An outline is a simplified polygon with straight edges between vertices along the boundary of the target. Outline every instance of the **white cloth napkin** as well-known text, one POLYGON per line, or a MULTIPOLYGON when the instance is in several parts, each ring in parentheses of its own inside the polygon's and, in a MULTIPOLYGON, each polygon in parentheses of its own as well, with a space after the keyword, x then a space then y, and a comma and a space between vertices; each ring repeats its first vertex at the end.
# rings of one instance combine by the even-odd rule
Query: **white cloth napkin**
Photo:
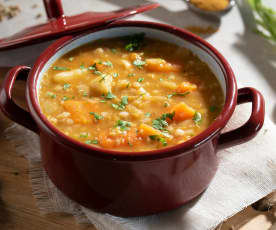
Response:
MULTIPOLYGON (((39 149, 39 139, 37 135, 18 125, 14 125, 6 130, 6 135, 8 139, 16 145, 18 153, 22 154, 29 160, 30 168, 30 180, 32 184, 33 194, 37 200, 38 206, 43 213, 56 212, 72 213, 81 223, 92 224, 99 230, 202 230, 213 229, 220 223, 271 192, 276 189, 276 126, 268 119, 266 119, 264 126, 256 138, 249 142, 244 144, 220 151, 218 155, 220 161, 218 170, 216 175, 208 189, 194 203, 166 213, 146 217, 130 218, 121 218, 105 214, 98 213, 81 206, 64 196, 50 181, 42 167, 39 149)), ((245 121, 249 117, 251 110, 250 104, 238 106, 226 129, 231 129, 238 126, 245 121)))

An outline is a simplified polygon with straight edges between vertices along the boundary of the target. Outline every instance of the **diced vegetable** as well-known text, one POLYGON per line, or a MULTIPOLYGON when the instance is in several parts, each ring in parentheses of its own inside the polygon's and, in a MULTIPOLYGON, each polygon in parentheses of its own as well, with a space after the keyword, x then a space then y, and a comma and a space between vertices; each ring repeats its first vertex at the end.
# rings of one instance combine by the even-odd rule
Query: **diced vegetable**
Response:
POLYGON ((64 101, 63 106, 66 111, 70 112, 72 118, 74 122, 82 124, 87 124, 92 123, 94 119, 93 118, 90 113, 92 111, 96 111, 98 108, 93 104, 87 101, 68 100, 66 101, 64 101))
POLYGON ((176 92, 179 93, 184 93, 189 91, 189 92, 193 91, 197 89, 197 85, 193 84, 189 82, 183 82, 177 87, 176 92))
POLYGON ((87 70, 85 69, 75 69, 70 71, 60 72, 58 73, 53 76, 53 80, 57 83, 61 83, 65 84, 66 83, 70 83, 78 79, 79 79, 80 76, 85 76, 87 74, 87 70))
POLYGON ((183 121, 187 119, 191 119, 194 115, 195 114, 195 110, 191 107, 186 104, 187 103, 182 102, 174 106, 171 110, 171 112, 174 112, 175 114, 173 118, 174 121, 183 121))
POLYGON ((180 65, 172 64, 167 62, 163 59, 159 58, 148 58, 150 59, 146 59, 146 64, 145 66, 147 70, 158 72, 179 72, 183 69, 182 68, 180 65))
POLYGON ((139 134, 144 137, 152 136, 155 135, 159 136, 164 137, 163 133, 160 131, 146 124, 142 124, 144 123, 140 124, 139 129, 139 134))
POLYGON ((111 89, 113 78, 111 75, 102 75, 98 77, 97 77, 90 82, 90 84, 91 94, 95 96, 100 96, 104 94, 105 96, 109 91, 111 94, 111 89))

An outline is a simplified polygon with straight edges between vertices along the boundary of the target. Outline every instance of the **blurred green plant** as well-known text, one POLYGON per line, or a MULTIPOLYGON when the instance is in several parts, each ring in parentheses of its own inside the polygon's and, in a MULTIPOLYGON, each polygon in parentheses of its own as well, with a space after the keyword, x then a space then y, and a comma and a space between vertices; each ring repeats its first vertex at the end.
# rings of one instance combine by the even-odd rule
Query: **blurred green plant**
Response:
POLYGON ((256 32, 261 35, 267 39, 272 41, 276 43, 276 14, 274 10, 266 6, 262 3, 262 0, 248 0, 249 3, 253 11, 255 12, 254 15, 257 26, 256 28, 256 32))

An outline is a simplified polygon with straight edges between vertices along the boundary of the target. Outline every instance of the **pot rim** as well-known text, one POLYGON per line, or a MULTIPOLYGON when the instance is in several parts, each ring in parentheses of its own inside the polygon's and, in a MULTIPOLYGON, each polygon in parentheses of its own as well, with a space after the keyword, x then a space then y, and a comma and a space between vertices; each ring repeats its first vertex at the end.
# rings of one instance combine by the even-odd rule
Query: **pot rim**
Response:
POLYGON ((173 26, 165 24, 145 21, 118 21, 102 27, 93 29, 75 37, 71 36, 64 37, 50 45, 37 59, 28 77, 26 96, 27 96, 27 103, 31 114, 38 126, 40 130, 44 130, 49 135, 57 141, 77 151, 93 156, 107 159, 118 160, 135 160, 139 161, 160 159, 188 153, 195 150, 218 135, 222 128, 224 128, 232 115, 236 105, 237 97, 237 87, 234 74, 229 64, 219 51, 210 44, 198 36, 191 33, 183 29, 173 26), (226 86, 226 91, 224 107, 221 112, 212 124, 202 132, 189 140, 176 145, 155 150, 136 152, 128 152, 118 151, 96 147, 82 143, 72 138, 67 136, 52 125, 41 111, 36 90, 37 81, 42 68, 55 53, 70 43, 84 36, 96 32, 117 27, 144 27, 163 31, 174 35, 200 48, 214 58, 224 74, 224 78, 226 86))

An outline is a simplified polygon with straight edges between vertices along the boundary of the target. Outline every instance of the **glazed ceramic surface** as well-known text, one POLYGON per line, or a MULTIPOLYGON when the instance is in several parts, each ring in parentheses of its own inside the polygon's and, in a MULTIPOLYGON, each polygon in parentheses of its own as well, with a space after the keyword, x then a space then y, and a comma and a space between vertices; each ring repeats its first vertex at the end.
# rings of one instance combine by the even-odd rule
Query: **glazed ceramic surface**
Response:
POLYGON ((234 75, 228 63, 216 49, 198 37, 181 29, 167 25, 140 21, 125 21, 98 28, 78 37, 67 36, 57 41, 41 54, 31 71, 28 67, 20 66, 13 68, 6 77, 0 93, 0 105, 3 112, 13 120, 40 134, 42 156, 44 168, 55 185, 64 193, 72 199, 87 207, 99 211, 121 216, 134 216, 147 215, 173 209, 182 205, 195 198, 205 190, 214 176, 218 165, 216 154, 217 150, 247 141, 254 137, 262 126, 264 119, 264 102, 262 96, 257 90, 250 88, 237 89, 234 75), (44 73, 55 60, 71 50, 84 44, 98 39, 122 36, 143 32, 149 37, 164 40, 188 48, 197 55, 200 59, 208 64, 218 79, 223 89, 225 97, 225 105, 221 113, 210 127, 190 140, 178 145, 158 150, 132 153, 125 153, 88 146, 66 136, 49 123, 39 108, 38 97, 39 84, 44 73), (229 120, 237 104, 252 102, 252 113, 249 120, 241 127, 224 134, 220 133, 229 120), (30 114, 13 103, 11 96, 11 91, 16 77, 25 77, 28 75, 26 96, 30 114))

